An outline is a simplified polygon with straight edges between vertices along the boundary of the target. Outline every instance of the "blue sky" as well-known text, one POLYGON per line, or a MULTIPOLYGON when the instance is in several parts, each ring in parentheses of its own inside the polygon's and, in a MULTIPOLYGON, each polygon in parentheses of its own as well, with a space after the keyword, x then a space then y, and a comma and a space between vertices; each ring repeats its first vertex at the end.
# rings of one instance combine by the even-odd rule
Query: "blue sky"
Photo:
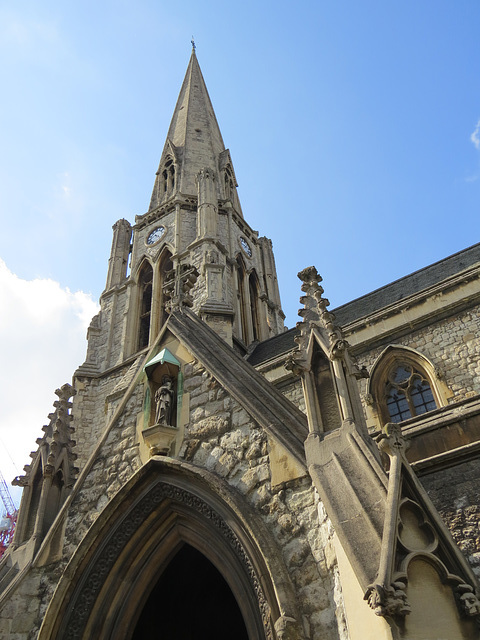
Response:
MULTIPOLYGON (((8 269, 10 297, 3 295, 10 321, 0 324, 0 341, 7 356, 8 378, 18 389, 38 389, 38 398, 30 397, 32 416, 20 411, 18 396, 8 421, 0 422, 0 437, 21 470, 51 407, 53 389, 63 384, 83 359, 85 322, 94 305, 80 291, 97 300, 104 286, 113 222, 146 212, 167 129, 188 62, 192 35, 226 146, 231 149, 244 215, 253 228, 273 239, 282 298, 288 326, 295 326, 300 290, 296 272, 313 263, 324 277, 325 293, 334 307, 479 241, 478 218, 480 199, 480 4, 477 0, 402 2, 377 1, 245 2, 239 3, 148 0, 71 3, 48 1, 0 5, 0 50, 2 62, 0 205, 2 230, 0 254, 8 269), (23 302, 14 292, 17 281, 26 292, 49 281, 52 298, 42 298, 23 333, 14 334, 22 324, 23 302), (41 380, 25 370, 25 359, 42 364, 41 380), (56 322, 36 321, 48 307, 56 322), (54 311, 60 297, 62 312, 54 311), (46 353, 35 351, 40 343, 46 353)), ((11 475, 0 455, 0 470, 11 475)), ((13 395, 4 385, 5 403, 13 395)))

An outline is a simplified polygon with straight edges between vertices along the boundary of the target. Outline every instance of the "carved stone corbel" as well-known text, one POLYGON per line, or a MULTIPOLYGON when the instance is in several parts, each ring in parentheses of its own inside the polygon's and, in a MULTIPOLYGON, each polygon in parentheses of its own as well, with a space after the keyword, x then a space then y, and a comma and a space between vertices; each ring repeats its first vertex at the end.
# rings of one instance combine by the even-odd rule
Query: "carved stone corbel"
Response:
POLYGON ((476 617, 477 622, 480 626, 480 600, 475 594, 472 586, 468 584, 461 584, 456 587, 455 593, 458 604, 461 611, 466 617, 476 617))
POLYGON ((302 631, 301 631, 297 622, 294 618, 284 615, 276 620, 274 627, 277 639, 280 640, 301 640, 305 637, 302 631))

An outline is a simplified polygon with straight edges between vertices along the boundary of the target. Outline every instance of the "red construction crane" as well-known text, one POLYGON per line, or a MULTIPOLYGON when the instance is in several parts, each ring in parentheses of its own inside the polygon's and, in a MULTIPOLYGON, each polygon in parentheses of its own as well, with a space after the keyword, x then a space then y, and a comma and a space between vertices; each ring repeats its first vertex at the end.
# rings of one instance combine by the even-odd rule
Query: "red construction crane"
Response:
POLYGON ((5 508, 5 513, 0 520, 0 558, 2 557, 13 538, 14 533, 17 520, 17 510, 14 503, 2 474, 0 470, 0 496, 5 508))

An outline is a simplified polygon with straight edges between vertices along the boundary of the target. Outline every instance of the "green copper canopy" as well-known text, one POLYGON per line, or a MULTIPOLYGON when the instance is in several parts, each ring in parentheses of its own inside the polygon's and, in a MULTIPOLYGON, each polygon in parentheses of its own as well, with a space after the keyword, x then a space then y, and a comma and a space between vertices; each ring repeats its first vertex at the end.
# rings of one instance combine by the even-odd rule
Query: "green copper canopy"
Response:
POLYGON ((144 370, 147 375, 148 376, 155 367, 166 362, 176 366, 180 368, 180 363, 175 357, 168 349, 164 348, 148 362, 144 365, 144 370))

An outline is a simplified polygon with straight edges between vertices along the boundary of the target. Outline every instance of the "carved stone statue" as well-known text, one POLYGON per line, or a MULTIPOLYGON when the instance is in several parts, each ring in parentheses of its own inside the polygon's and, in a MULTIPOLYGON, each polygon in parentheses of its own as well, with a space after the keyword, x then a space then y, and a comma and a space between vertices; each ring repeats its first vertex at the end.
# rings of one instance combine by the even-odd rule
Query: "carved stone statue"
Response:
POLYGON ((157 390, 155 394, 155 402, 156 406, 155 421, 156 424, 162 424, 172 426, 173 394, 174 396, 173 387, 173 378, 168 375, 164 375, 162 379, 162 385, 157 390))

